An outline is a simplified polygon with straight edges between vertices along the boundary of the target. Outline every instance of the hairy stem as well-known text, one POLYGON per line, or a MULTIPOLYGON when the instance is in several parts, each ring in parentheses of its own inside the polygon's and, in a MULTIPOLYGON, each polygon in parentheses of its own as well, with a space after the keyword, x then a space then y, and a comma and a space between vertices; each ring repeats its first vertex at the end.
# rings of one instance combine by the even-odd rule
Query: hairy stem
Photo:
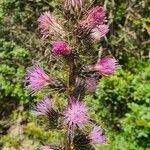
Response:
MULTIPOLYGON (((68 64, 69 66, 69 76, 68 89, 69 94, 68 92, 69 95, 67 96, 69 96, 68 101, 68 105, 70 105, 70 97, 72 97, 74 92, 75 85, 76 79, 76 67, 74 58, 74 54, 71 54, 69 58, 68 64)), ((67 128, 66 132, 65 146, 64 150, 71 150, 71 144, 70 137, 68 137, 68 130, 67 128)), ((70 127, 66 127, 68 128, 70 127)))
POLYGON ((74 90, 75 86, 76 78, 76 67, 74 59, 74 55, 73 53, 70 57, 69 62, 69 86, 68 84, 69 92, 69 97, 72 97, 73 95, 74 90))
POLYGON ((67 131, 66 134, 65 145, 64 150, 71 150, 71 144, 67 134, 67 131))

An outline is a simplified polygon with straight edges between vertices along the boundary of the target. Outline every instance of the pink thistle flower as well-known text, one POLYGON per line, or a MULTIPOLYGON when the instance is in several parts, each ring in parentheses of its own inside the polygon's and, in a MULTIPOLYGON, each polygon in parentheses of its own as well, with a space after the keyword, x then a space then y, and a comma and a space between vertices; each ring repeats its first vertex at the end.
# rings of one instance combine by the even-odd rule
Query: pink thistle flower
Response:
POLYGON ((52 107, 52 99, 50 99, 46 96, 42 102, 37 103, 35 107, 34 106, 35 111, 34 114, 36 115, 49 116, 50 112, 53 110, 52 107))
POLYGON ((64 4, 64 8, 68 10, 78 10, 82 9, 83 4, 83 0, 65 0, 64 4))
POLYGON ((46 38, 50 35, 60 34, 61 35, 64 33, 62 28, 58 22, 57 21, 55 17, 49 12, 45 12, 43 13, 42 13, 38 20, 39 24, 39 27, 41 31, 41 33, 43 36, 43 38, 46 38))
POLYGON ((103 136, 103 131, 100 127, 96 126, 95 126, 89 135, 90 136, 88 136, 91 141, 91 144, 105 144, 107 142, 107 138, 106 138, 104 134, 103 136))
POLYGON ((106 35, 109 31, 109 29, 108 25, 103 25, 105 24, 101 25, 100 25, 96 27, 91 30, 91 34, 90 35, 94 42, 95 41, 100 41, 100 39, 106 35))
POLYGON ((72 101, 66 112, 65 117, 65 123, 69 125, 69 126, 75 128, 73 127, 78 127, 83 128, 85 124, 87 124, 89 120, 88 111, 88 110, 85 104, 81 102, 77 101, 72 101))
POLYGON ((103 7, 96 6, 98 7, 96 7, 89 11, 88 15, 87 16, 86 20, 83 21, 83 23, 81 23, 83 27, 87 28, 85 29, 90 29, 90 30, 94 28, 98 25, 102 25, 105 21, 105 14, 106 16, 105 11, 103 7))
POLYGON ((32 94, 51 84, 54 84, 54 80, 46 74, 42 67, 38 64, 36 64, 28 70, 27 71, 27 77, 25 81, 24 82, 28 85, 25 87, 31 91, 31 95, 32 94))
POLYGON ((55 150, 53 149, 52 149, 48 146, 41 146, 40 150, 55 150))
POLYGON ((87 92, 93 93, 97 90, 96 89, 98 82, 95 78, 87 78, 85 81, 87 90, 89 91, 87 92))
POLYGON ((57 55, 62 56, 66 56, 70 54, 71 53, 71 49, 68 43, 67 43, 63 41, 54 41, 52 44, 52 53, 57 56, 57 55))
POLYGON ((115 58, 105 57, 107 58, 102 58, 102 59, 98 61, 94 68, 95 70, 99 72, 103 75, 105 76, 109 76, 113 75, 116 71, 116 70, 120 68, 120 64, 119 66, 118 60, 114 59, 115 58))

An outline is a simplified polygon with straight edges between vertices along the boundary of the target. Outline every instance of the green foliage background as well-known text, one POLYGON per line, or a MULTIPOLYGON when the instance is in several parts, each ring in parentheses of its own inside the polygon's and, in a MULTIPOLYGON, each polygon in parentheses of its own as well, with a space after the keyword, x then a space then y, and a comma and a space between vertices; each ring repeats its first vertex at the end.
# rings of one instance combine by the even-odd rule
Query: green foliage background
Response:
MULTIPOLYGON (((99 84, 98 89, 95 95, 87 97, 87 101, 92 110, 91 115, 96 119, 98 123, 102 124, 106 129, 109 139, 108 145, 102 147, 98 147, 97 149, 120 150, 150 150, 150 67, 149 52, 148 50, 150 30, 149 29, 150 19, 148 15, 149 14, 148 1, 144 0, 115 0, 109 1, 105 0, 96 0, 95 4, 103 5, 107 8, 110 27, 110 35, 99 46, 104 49, 108 50, 109 54, 115 55, 119 60, 122 68, 117 75, 110 78, 102 78, 99 84)), ((26 68, 32 64, 32 59, 42 62, 44 60, 48 61, 48 58, 44 58, 47 50, 41 46, 39 32, 37 26, 37 19, 42 11, 48 10, 53 11, 57 8, 59 9, 58 0, 37 0, 33 1, 27 0, 1 0, 0 3, 0 107, 0 149, 17 150, 38 149, 38 145, 42 142, 46 144, 63 143, 63 133, 49 130, 43 125, 41 120, 37 120, 32 114, 32 106, 34 102, 40 100, 40 97, 30 97, 28 92, 25 90, 22 82, 25 76, 26 68)))

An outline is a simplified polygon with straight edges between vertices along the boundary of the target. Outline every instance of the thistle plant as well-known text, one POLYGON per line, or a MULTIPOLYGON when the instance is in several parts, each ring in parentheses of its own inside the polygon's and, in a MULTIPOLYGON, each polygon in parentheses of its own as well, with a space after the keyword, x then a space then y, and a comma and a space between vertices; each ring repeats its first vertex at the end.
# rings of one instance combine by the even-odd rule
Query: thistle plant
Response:
POLYGON ((41 102, 34 105, 34 114, 37 116, 42 116, 46 118, 51 122, 56 124, 55 128, 64 131, 64 145, 45 145, 41 145, 40 150, 69 150, 96 149, 95 144, 107 144, 108 140, 107 136, 102 128, 102 125, 98 125, 90 116, 90 110, 86 103, 86 95, 95 93, 99 80, 103 77, 108 77, 114 74, 119 67, 118 61, 112 56, 102 56, 103 52, 99 50, 97 46, 109 31, 109 26, 107 25, 106 10, 101 6, 92 7, 93 1, 89 0, 65 0, 61 4, 58 17, 48 11, 42 13, 38 20, 38 21, 43 43, 50 44, 49 54, 53 62, 49 67, 50 75, 41 67, 39 63, 35 63, 27 72, 27 76, 25 81, 27 89, 34 95, 39 91, 46 88, 52 89, 51 92, 47 93, 41 102), (64 95, 65 99, 63 108, 59 109, 56 108, 54 97, 52 92, 56 92, 60 96, 64 95), (65 75, 65 79, 52 75, 51 71, 54 65, 57 66, 52 72, 58 71, 65 75), (61 62, 61 68, 59 63, 59 62, 61 62))

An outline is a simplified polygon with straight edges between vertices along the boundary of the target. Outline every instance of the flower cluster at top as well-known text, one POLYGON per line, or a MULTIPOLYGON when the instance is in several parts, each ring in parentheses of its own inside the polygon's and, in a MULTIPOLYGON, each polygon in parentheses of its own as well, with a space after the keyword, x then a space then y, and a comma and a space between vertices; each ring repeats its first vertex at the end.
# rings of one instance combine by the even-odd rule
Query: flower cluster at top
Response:
MULTIPOLYGON (((66 20, 65 25, 52 14, 51 12, 47 11, 42 13, 38 20, 40 32, 42 36, 42 40, 47 40, 51 37, 51 42, 49 42, 51 47, 51 55, 59 59, 66 60, 65 62, 69 69, 69 78, 67 83, 63 83, 65 90, 63 94, 66 94, 68 105, 63 109, 65 111, 61 112, 57 111, 61 109, 54 108, 55 104, 53 98, 49 98, 49 96, 45 96, 43 100, 37 103, 34 107, 34 114, 37 116, 42 116, 52 121, 57 118, 61 117, 58 122, 61 121, 62 128, 67 129, 68 137, 68 141, 72 146, 74 143, 74 139, 78 134, 78 130, 81 130, 87 142, 86 144, 94 145, 95 144, 106 144, 108 140, 107 139, 103 129, 95 124, 95 122, 90 118, 89 109, 82 95, 95 93, 98 82, 101 77, 107 77, 115 74, 117 70, 120 66, 118 62, 114 57, 110 56, 106 56, 102 58, 97 58, 97 62, 90 64, 84 64, 80 63, 82 58, 78 56, 84 55, 83 56, 87 54, 89 49, 85 49, 85 52, 80 54, 80 49, 84 49, 83 42, 86 38, 90 42, 87 44, 96 44, 102 40, 106 35, 109 31, 109 27, 106 20, 106 10, 102 7, 100 5, 85 11, 86 7, 86 2, 82 0, 64 0, 64 6, 62 14, 68 16, 64 20, 68 17, 70 20, 66 20), (80 12, 79 20, 76 20, 76 17, 71 17, 72 15, 77 16, 80 12), (86 129, 87 124, 91 126, 91 130, 86 129), (74 21, 74 23, 70 24, 70 21, 74 21), (80 68, 88 68, 84 70, 80 68), (68 26, 66 27, 67 22, 68 26)), ((59 84, 60 84, 59 79, 50 75, 37 63, 27 70, 27 76, 24 82, 25 82, 26 88, 33 94, 45 88, 53 88, 58 90, 59 84)), ((56 148, 52 146, 41 146, 41 150, 56 150, 62 148, 56 148)))

